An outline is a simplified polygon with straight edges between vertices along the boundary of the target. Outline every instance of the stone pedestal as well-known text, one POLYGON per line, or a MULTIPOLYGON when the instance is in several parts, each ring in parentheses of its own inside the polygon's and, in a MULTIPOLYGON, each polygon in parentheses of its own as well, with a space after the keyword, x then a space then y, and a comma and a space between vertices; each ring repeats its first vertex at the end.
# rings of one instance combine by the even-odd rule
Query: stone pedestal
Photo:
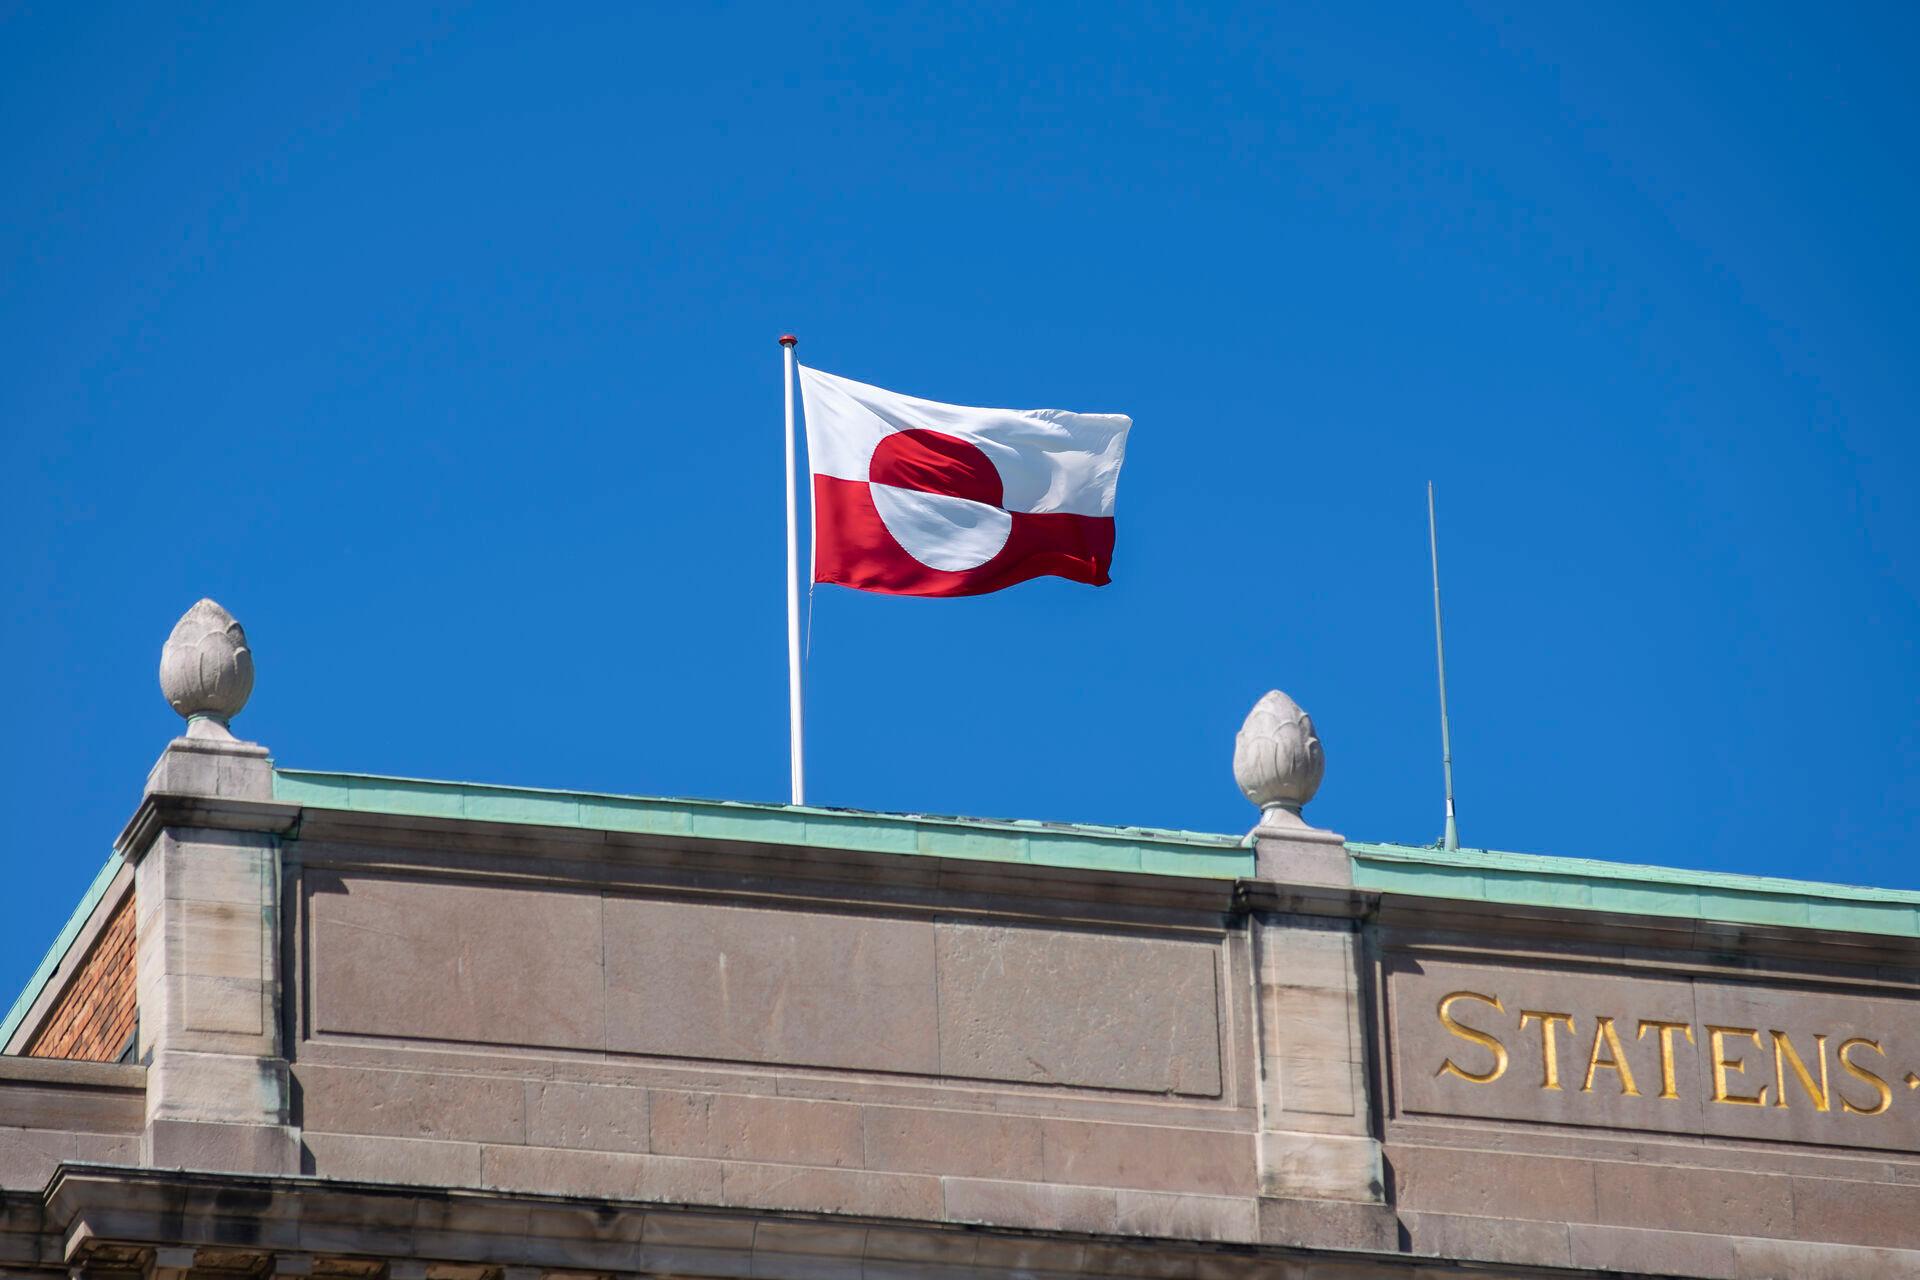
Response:
POLYGON ((1343 835, 1309 825, 1295 812, 1274 806, 1262 813, 1260 823, 1252 833, 1256 854, 1256 878, 1277 883, 1323 887, 1350 888, 1353 882, 1350 862, 1343 835))
MULTIPOLYGON (((1259 1184, 1261 1196, 1295 1203, 1285 1212, 1262 1211, 1262 1238, 1273 1244, 1324 1239, 1326 1223, 1338 1220, 1347 1248, 1388 1249, 1395 1247, 1395 1218, 1386 1204, 1382 1156, 1368 1094, 1368 1044, 1363 962, 1357 922, 1343 917, 1263 912, 1254 921, 1260 1076, 1259 1184), (1299 1221, 1297 1240, 1287 1223, 1299 1221)), ((1317 843, 1308 842, 1323 869, 1329 864, 1317 843)))
MULTIPOLYGON (((160 825, 144 848, 128 850, 135 867, 139 1056, 148 1066, 147 1125, 143 1142, 144 1162, 154 1166, 253 1172, 298 1172, 298 1142, 288 1123, 288 1068, 278 1040, 279 949, 278 852, 275 836, 258 831, 160 825)), ((146 808, 187 797, 215 800, 270 801, 272 770, 264 747, 240 741, 186 737, 172 742, 149 774, 146 808)))

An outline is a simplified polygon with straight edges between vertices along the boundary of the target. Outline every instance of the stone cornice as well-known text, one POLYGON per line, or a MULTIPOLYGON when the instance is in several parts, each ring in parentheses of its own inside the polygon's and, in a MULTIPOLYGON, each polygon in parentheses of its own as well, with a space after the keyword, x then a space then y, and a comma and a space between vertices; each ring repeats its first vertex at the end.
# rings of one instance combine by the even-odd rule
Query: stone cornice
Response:
POLYGON ((671 887, 678 892, 773 897, 787 904, 883 901, 898 909, 964 910, 968 899, 1002 914, 1023 914, 1023 901, 1050 921, 1079 916, 1107 919, 1145 913, 1164 924, 1173 912, 1213 931, 1234 910, 1239 881, 1169 875, 1146 876, 1101 868, 989 863, 953 856, 902 857, 842 848, 764 844, 753 840, 643 833, 306 807, 285 845, 291 856, 306 865, 373 870, 432 869, 446 874, 573 884, 671 887))
POLYGON ((454 820, 633 835, 676 836, 702 841, 912 857, 954 858, 978 862, 1188 878, 1236 879, 1253 872, 1251 845, 1243 837, 1139 827, 1108 827, 1077 823, 970 818, 699 799, 621 796, 361 775, 274 769, 274 798, 305 804, 310 810, 454 820))
POLYGON ((163 792, 149 792, 116 838, 114 848, 130 863, 137 863, 162 831, 169 828, 191 828, 285 835, 297 826, 302 806, 291 803, 163 792))
POLYGON ((145 1088, 146 1067, 136 1063, 99 1062, 65 1059, 0 1055, 0 1081, 77 1088, 92 1088, 140 1092, 145 1088))
MULTIPOLYGON (((488 1276, 523 1267, 525 1275, 779 1275, 934 1270, 950 1280, 999 1280, 1009 1274, 1070 1276, 1205 1276, 1213 1280, 1263 1280, 1299 1260, 1336 1258, 1383 1275, 1411 1274, 1423 1260, 1385 1253, 1091 1235, 1066 1231, 1010 1230, 847 1215, 735 1209, 343 1182, 308 1177, 231 1175, 69 1164, 56 1172, 44 1195, 45 1228, 61 1245, 60 1259, 75 1277, 139 1276, 161 1261, 192 1274, 333 1274, 338 1268, 311 1265, 315 1259, 351 1258, 363 1263, 401 1263, 409 1276, 475 1267, 488 1276)), ((1591 1270, 1479 1264, 1476 1276, 1591 1277, 1591 1270)))

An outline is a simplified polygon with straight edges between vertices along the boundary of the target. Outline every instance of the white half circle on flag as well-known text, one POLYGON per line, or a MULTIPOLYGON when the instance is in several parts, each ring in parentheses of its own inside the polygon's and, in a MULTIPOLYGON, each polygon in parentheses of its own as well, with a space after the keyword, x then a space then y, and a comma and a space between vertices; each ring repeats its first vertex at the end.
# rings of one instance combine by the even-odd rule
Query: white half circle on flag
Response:
POLYGON ((947 572, 962 572, 984 564, 1000 552, 1010 536, 1012 517, 1007 511, 977 501, 881 484, 869 484, 873 503, 886 529, 912 558, 929 568, 947 572))

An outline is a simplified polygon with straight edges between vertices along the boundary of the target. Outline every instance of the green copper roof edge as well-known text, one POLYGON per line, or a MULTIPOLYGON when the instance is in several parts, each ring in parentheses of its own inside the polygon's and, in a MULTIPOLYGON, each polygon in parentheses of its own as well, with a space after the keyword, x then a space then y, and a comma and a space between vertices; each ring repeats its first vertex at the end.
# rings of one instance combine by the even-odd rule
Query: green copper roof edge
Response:
POLYGON ((274 798, 344 811, 492 820, 585 829, 614 829, 779 844, 1232 880, 1253 874, 1254 854, 1243 836, 1021 820, 985 819, 703 799, 643 797, 279 768, 275 769, 274 798))
POLYGON ((1899 937, 1920 937, 1920 892, 1850 886, 1767 877, 1478 850, 1456 850, 1348 842, 1356 887, 1431 897, 1660 916, 1726 923, 1818 928, 1899 937))
POLYGON ((1920 906, 1920 892, 1841 884, 1555 856, 1469 849, 1447 850, 1437 848, 1348 841, 1346 847, 1355 857, 1393 860, 1484 871, 1491 870, 1569 877, 1585 877, 1761 893, 1783 893, 1920 906))
MULTIPOLYGON (((1155 829, 944 816, 702 799, 647 797, 293 769, 275 769, 275 798, 338 810, 528 823, 590 830, 610 829, 823 848, 1211 878, 1246 878, 1254 873, 1254 854, 1246 837, 1155 829)), ((1920 893, 1530 854, 1347 842, 1357 886, 1434 897, 1920 937, 1920 893)))
POLYGON ((81 901, 58 934, 0 1026, 0 1050, 8 1043, 54 973, 63 961, 119 870, 122 862, 121 856, 117 850, 110 854, 81 901))

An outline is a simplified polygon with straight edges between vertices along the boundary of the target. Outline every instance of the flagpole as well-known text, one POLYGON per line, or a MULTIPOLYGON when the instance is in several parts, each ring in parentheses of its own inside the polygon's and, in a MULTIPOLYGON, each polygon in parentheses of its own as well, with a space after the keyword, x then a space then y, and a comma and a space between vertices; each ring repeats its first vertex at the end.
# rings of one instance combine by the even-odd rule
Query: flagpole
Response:
POLYGON ((804 747, 798 559, 796 467, 796 440, 794 416, 794 385, 796 336, 787 333, 778 339, 783 349, 785 429, 787 639, 788 652, 791 785, 791 804, 804 805, 804 747))
POLYGON ((1434 486, 1430 480, 1427 487, 1429 511, 1430 552, 1432 569, 1441 729, 1443 752, 1443 771, 1445 791, 1445 816, 1443 847, 1450 850, 1459 848, 1456 821, 1446 686, 1440 591, 1437 555, 1437 524, 1435 514, 1434 486))

